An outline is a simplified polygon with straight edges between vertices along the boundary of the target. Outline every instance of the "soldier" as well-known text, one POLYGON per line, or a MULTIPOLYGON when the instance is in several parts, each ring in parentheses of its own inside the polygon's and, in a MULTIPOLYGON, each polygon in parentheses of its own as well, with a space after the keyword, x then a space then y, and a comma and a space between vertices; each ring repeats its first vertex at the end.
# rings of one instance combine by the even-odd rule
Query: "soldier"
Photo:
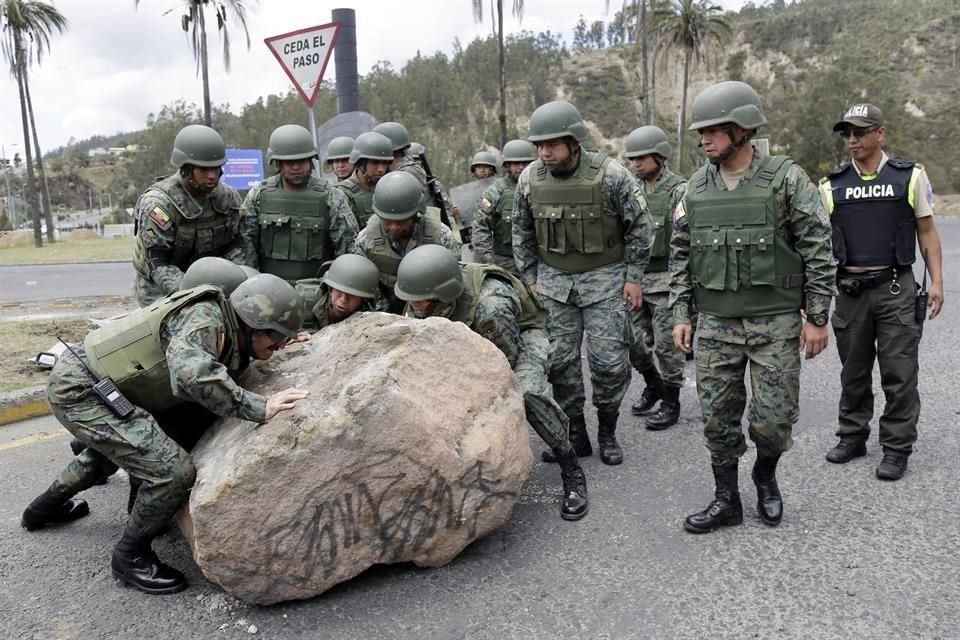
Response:
POLYGON ((626 156, 631 162, 643 189, 653 220, 654 233, 650 262, 645 270, 642 282, 643 302, 641 309, 632 314, 634 340, 630 350, 631 363, 643 377, 646 385, 640 400, 632 405, 633 414, 639 416, 653 414, 645 421, 648 430, 663 430, 677 423, 680 412, 679 394, 684 380, 684 354, 675 347, 672 336, 673 318, 668 304, 670 276, 668 268, 669 246, 672 231, 673 211, 685 192, 686 180, 666 167, 672 150, 664 132, 656 126, 643 126, 631 132, 626 139, 626 156), (648 335, 653 337, 653 346, 660 364, 659 371, 653 357, 653 352, 643 339, 648 335), (653 411, 657 401, 661 401, 658 411, 653 411))
POLYGON ((355 141, 350 158, 354 166, 353 175, 337 185, 345 195, 361 230, 365 227, 369 219, 373 214, 373 195, 376 184, 388 172, 393 159, 391 141, 381 134, 373 132, 362 133, 355 141))
MULTIPOLYGON (((450 212, 457 223, 462 223, 462 220, 459 208, 454 204, 445 185, 437 178, 434 179, 441 193, 447 211, 450 212)), ((416 142, 412 142, 407 152, 408 156, 419 166, 423 169, 423 163, 422 159, 427 152, 426 148, 423 144, 416 142)))
POLYGON ((801 167, 785 156, 765 156, 750 143, 758 128, 767 124, 757 93, 746 83, 729 81, 711 85, 693 101, 691 130, 697 130, 709 164, 698 169, 690 179, 685 196, 676 208, 671 246, 671 302, 675 325, 673 333, 676 346, 687 353, 691 347, 690 301, 693 297, 699 310, 699 344, 696 357, 698 391, 715 481, 715 498, 704 511, 686 517, 685 530, 698 534, 743 522, 738 480, 739 459, 747 449, 741 425, 746 399, 744 376, 749 363, 752 397, 749 412, 749 435, 756 445, 757 457, 752 473, 758 496, 757 510, 763 522, 774 527, 782 518, 783 506, 775 474, 780 455, 792 446, 791 431, 799 412, 800 348, 810 360, 826 348, 828 342, 827 321, 831 298, 835 293, 835 268, 832 261, 829 222, 816 188, 801 167))
POLYGON ((524 140, 511 140, 504 146, 502 154, 502 164, 504 172, 483 194, 479 202, 472 226, 472 239, 474 252, 477 257, 477 262, 497 265, 515 274, 520 275, 513 257, 512 238, 512 225, 515 191, 518 178, 527 165, 536 160, 537 152, 533 144, 524 140))
POLYGON ((480 151, 473 156, 470 165, 470 172, 477 180, 481 180, 487 178, 497 175, 496 156, 488 151, 480 151))
POLYGON ((240 213, 240 197, 236 190, 219 181, 226 158, 225 144, 217 131, 202 125, 190 125, 180 130, 175 139, 171 159, 178 172, 150 186, 140 197, 135 206, 135 292, 139 306, 146 306, 162 297, 177 291, 185 270, 197 258, 210 255, 221 256, 239 264, 247 263, 255 257, 247 254, 239 235, 240 213))
POLYGON ((922 309, 915 310, 916 283, 912 269, 918 242, 931 279, 928 295, 931 320, 939 314, 943 303, 942 250, 932 211, 933 191, 922 164, 904 158, 888 156, 882 148, 886 132, 882 111, 872 104, 859 104, 851 106, 832 130, 841 134, 851 155, 851 162, 844 164, 821 181, 820 188, 823 204, 831 215, 834 254, 838 265, 839 294, 832 322, 842 365, 839 413, 838 444, 826 455, 829 462, 841 464, 865 455, 874 405, 872 374, 875 359, 879 364, 886 404, 879 422, 879 438, 884 454, 875 476, 886 481, 902 478, 917 435, 920 404, 918 389, 918 349, 924 319, 922 309))
MULTIPOLYGON (((588 135, 578 110, 570 102, 556 101, 537 107, 530 119, 528 139, 537 146, 539 158, 522 172, 517 183, 513 227, 514 260, 525 282, 541 296, 547 310, 551 355, 551 373, 554 395, 570 421, 570 440, 578 456, 590 456, 593 451, 585 428, 581 346, 585 333, 594 404, 598 412, 600 459, 606 464, 620 464, 624 456, 615 435, 620 405, 630 381, 629 345, 632 341, 629 313, 642 305, 641 275, 649 259, 651 223, 646 203, 634 179, 624 167, 601 152, 587 152, 580 144, 588 135)), ((543 452, 543 459, 553 463, 557 458, 551 452, 543 452)))
POLYGON ((523 389, 527 420, 545 443, 550 446, 560 465, 563 488, 563 498, 560 505, 561 517, 567 520, 579 520, 588 513, 588 497, 585 476, 568 438, 568 419, 552 396, 547 381, 549 342, 545 331, 546 317, 543 307, 520 279, 494 265, 459 264, 451 254, 440 247, 427 245, 413 250, 401 261, 395 286, 396 297, 407 302, 406 314, 421 318, 439 316, 464 323, 472 330, 493 343, 507 358, 523 389))
POLYGON ((256 256, 252 265, 262 272, 274 274, 292 283, 301 279, 315 277, 323 263, 337 256, 352 252, 356 236, 359 232, 358 223, 343 192, 332 187, 326 179, 312 175, 312 160, 318 156, 312 135, 302 126, 290 124, 280 126, 271 133, 267 155, 269 163, 275 163, 278 173, 263 181, 248 193, 242 205, 241 231, 248 253, 256 256))
POLYGON ((380 310, 377 303, 382 299, 379 293, 379 272, 376 265, 366 257, 354 254, 346 254, 327 264, 321 270, 321 278, 297 281, 295 287, 304 302, 305 316, 304 328, 317 331, 346 319, 357 312, 380 310))
POLYGON ((354 143, 354 139, 347 136, 342 136, 332 139, 328 145, 325 164, 325 169, 332 172, 337 177, 338 182, 342 182, 353 174, 354 166, 350 159, 354 143))
POLYGON ((392 172, 379 181, 374 193, 373 206, 375 213, 357 238, 355 253, 367 257, 377 265, 383 292, 387 300, 386 307, 391 313, 401 314, 404 303, 396 297, 393 290, 399 265, 403 257, 417 246, 428 244, 438 244, 449 250, 456 260, 460 258, 461 247, 448 228, 433 217, 426 216, 422 192, 415 178, 404 172, 392 172))
POLYGON ((162 563, 151 549, 152 540, 187 499, 197 471, 188 453, 164 432, 165 415, 188 402, 213 413, 263 423, 305 397, 305 392, 291 388, 266 397, 244 390, 233 381, 252 357, 264 361, 296 335, 302 321, 301 301, 291 286, 275 276, 264 274, 250 279, 238 286, 227 300, 215 286, 199 287, 179 292, 90 333, 82 345, 60 358, 50 375, 46 393, 55 417, 88 448, 73 460, 47 490, 23 511, 22 526, 31 531, 53 524, 73 521, 90 513, 88 504, 74 495, 90 487, 97 478, 120 467, 142 484, 123 533, 113 552, 111 566, 115 578, 148 594, 165 594, 182 590, 188 585, 182 573, 162 563), (101 378, 110 378, 132 405, 127 416, 111 394, 109 406, 94 393, 93 382, 87 366, 101 378))

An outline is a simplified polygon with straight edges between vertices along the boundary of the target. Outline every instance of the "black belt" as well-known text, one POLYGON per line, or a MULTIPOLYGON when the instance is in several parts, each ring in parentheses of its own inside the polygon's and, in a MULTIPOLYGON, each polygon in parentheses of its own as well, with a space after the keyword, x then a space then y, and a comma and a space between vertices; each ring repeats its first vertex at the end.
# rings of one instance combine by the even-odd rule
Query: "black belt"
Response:
POLYGON ((897 267, 873 272, 853 272, 838 270, 837 275, 838 282, 841 280, 848 280, 852 279, 857 280, 859 289, 872 289, 891 281, 897 276, 911 270, 911 267, 897 267))

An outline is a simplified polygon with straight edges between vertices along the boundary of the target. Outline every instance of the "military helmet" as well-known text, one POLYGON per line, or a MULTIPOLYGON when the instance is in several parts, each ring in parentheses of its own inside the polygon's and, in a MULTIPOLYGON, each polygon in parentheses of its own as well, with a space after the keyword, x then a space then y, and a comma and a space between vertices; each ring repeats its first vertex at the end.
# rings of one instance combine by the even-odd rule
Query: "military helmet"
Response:
POLYGON ((431 300, 438 300, 449 303, 457 299, 464 290, 463 280, 458 262, 449 250, 440 245, 432 244, 417 247, 403 258, 398 268, 394 291, 399 299, 409 302, 431 300))
POLYGON ((354 144, 354 139, 347 136, 343 136, 332 139, 327 147, 326 156, 326 163, 330 163, 333 160, 349 160, 354 144))
POLYGON ((739 81, 725 81, 708 86, 695 97, 692 107, 692 121, 688 130, 697 130, 718 125, 732 123, 746 129, 755 129, 768 123, 762 110, 760 97, 750 85, 739 81))
POLYGON ((391 142, 393 151, 403 150, 411 145, 410 135, 406 127, 400 123, 394 122, 385 122, 374 127, 373 131, 386 136, 391 142))
POLYGON ((531 143, 550 140, 571 136, 579 142, 585 140, 588 134, 580 113, 574 105, 566 101, 552 101, 537 108, 530 117, 528 139, 531 143))
POLYGON ((207 256, 194 261, 186 270, 180 284, 180 291, 203 285, 212 285, 220 288, 227 297, 243 282, 247 279, 247 275, 241 266, 223 258, 211 256, 207 256))
POLYGON ((426 147, 422 144, 418 142, 411 142, 410 146, 407 152, 409 156, 418 157, 426 152, 426 147))
POLYGON ((376 265, 366 257, 355 254, 345 254, 338 257, 327 265, 326 271, 321 273, 323 282, 329 286, 345 293, 365 298, 376 298, 379 284, 379 271, 376 265))
POLYGON ((267 162, 285 160, 299 160, 317 157, 317 151, 313 137, 307 129, 299 125, 287 124, 276 128, 271 134, 268 145, 267 156, 267 162))
POLYGON ((226 163, 226 149, 225 144, 220 134, 213 129, 203 125, 188 125, 180 130, 175 137, 171 159, 171 164, 178 168, 188 164, 199 167, 220 167, 226 163))
POLYGON ((525 140, 515 139, 507 142, 504 146, 502 152, 502 160, 501 164, 505 164, 509 162, 531 162, 537 159, 538 154, 535 145, 525 140))
POLYGON ((351 163, 355 164, 361 159, 375 160, 393 162, 393 153, 392 144, 389 138, 380 133, 374 132, 366 132, 358 136, 354 142, 352 150, 349 158, 351 163))
POLYGON ((669 159, 673 150, 663 130, 655 126, 642 126, 631 132, 625 140, 626 158, 632 158, 654 154, 659 155, 665 159, 669 159))
POLYGON ((410 173, 403 171, 394 171, 387 174, 377 182, 373 197, 373 211, 382 218, 389 220, 405 220, 424 210, 423 199, 423 190, 419 181, 410 173))
POLYGON ((296 337, 302 326, 304 315, 303 302, 294 287, 281 278, 272 274, 262 273, 248 279, 239 285, 229 297, 232 306, 239 317, 246 325, 255 330, 273 330, 292 339, 296 337))
POLYGON ((470 165, 470 170, 472 174, 476 165, 485 165, 492 168, 495 175, 497 172, 497 160, 495 155, 488 151, 480 151, 473 156, 470 165))
POLYGON ((245 273, 247 278, 249 278, 260 274, 260 271, 252 267, 244 265, 238 265, 245 273))

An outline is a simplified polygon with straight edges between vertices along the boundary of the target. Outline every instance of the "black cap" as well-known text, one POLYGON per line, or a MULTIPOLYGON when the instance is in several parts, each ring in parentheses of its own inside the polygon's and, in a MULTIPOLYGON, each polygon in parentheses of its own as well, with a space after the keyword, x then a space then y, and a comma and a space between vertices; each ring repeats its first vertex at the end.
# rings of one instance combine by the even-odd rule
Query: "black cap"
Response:
POLYGON ((881 110, 872 104, 862 103, 849 107, 840 121, 833 126, 833 131, 837 132, 849 126, 860 127, 880 127, 884 125, 884 119, 881 110))

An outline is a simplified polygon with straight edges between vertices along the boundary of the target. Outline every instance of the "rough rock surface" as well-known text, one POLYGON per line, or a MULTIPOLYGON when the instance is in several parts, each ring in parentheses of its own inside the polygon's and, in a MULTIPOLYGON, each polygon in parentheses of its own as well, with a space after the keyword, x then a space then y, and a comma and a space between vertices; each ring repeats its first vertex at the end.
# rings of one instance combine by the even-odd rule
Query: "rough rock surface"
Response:
POLYGON ((193 450, 199 474, 187 508, 181 511, 180 523, 204 576, 248 603, 265 604, 314 596, 378 563, 412 562, 422 566, 443 566, 471 542, 506 524, 533 465, 521 392, 505 358, 496 348, 463 325, 442 319, 417 320, 379 313, 365 313, 316 333, 308 344, 290 346, 266 362, 253 365, 241 381, 245 387, 266 395, 291 386, 310 390, 309 398, 260 427, 238 419, 221 419, 193 450))

